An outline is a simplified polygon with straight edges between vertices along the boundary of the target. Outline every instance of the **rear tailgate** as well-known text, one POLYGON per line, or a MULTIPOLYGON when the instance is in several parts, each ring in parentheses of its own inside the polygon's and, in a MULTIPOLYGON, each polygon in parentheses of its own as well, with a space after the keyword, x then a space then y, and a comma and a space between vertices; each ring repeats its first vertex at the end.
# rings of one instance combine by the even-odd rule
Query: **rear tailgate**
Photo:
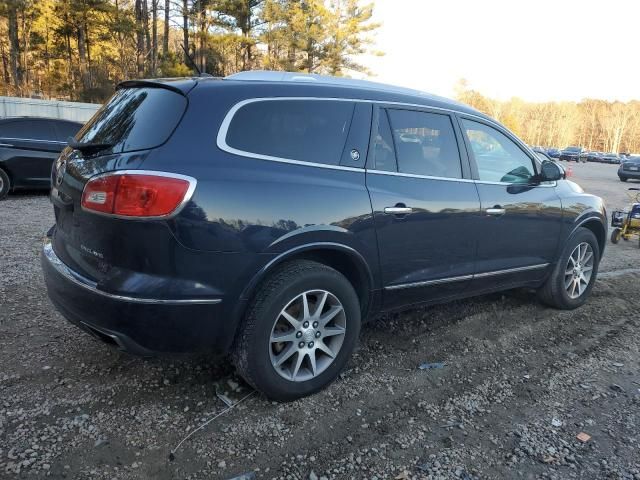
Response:
POLYGON ((77 272, 97 282, 117 281, 117 270, 136 270, 143 266, 149 271, 150 256, 162 254, 174 240, 164 221, 142 221, 107 217, 83 210, 81 206, 82 192, 87 182, 96 175, 121 170, 140 170, 150 153, 168 140, 179 124, 187 108, 188 101, 185 93, 190 89, 183 81, 178 88, 170 84, 146 82, 126 82, 76 135, 75 143, 80 145, 77 150, 67 146, 54 164, 52 172, 52 190, 51 197, 55 212, 56 226, 53 237, 53 248, 60 259, 77 272))

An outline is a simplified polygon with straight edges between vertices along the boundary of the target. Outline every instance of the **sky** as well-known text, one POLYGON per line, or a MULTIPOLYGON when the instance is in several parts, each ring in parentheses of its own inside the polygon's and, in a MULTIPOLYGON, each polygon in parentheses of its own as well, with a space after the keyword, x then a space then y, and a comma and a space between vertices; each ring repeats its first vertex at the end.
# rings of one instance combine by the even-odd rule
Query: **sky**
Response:
POLYGON ((515 96, 528 101, 578 101, 585 98, 627 101, 640 98, 640 0, 375 0, 374 20, 383 23, 374 35, 376 49, 386 53, 381 57, 367 55, 358 59, 375 75, 361 78, 413 88, 448 97, 454 97, 454 87, 460 78, 466 79, 470 87, 487 96, 504 100, 515 96))

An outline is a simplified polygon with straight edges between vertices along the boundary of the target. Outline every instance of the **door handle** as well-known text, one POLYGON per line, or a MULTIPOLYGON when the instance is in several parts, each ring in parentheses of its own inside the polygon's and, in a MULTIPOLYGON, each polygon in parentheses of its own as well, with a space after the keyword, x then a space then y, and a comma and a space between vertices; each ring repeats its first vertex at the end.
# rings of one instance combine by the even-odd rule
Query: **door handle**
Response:
POLYGON ((506 213, 506 209, 502 208, 499 206, 494 206, 496 207, 486 209, 486 214, 489 216, 501 216, 505 214, 506 213))
POLYGON ((384 213, 387 214, 400 215, 404 215, 412 213, 413 209, 410 207, 403 206, 397 205, 398 206, 390 207, 385 207, 384 209, 384 213))

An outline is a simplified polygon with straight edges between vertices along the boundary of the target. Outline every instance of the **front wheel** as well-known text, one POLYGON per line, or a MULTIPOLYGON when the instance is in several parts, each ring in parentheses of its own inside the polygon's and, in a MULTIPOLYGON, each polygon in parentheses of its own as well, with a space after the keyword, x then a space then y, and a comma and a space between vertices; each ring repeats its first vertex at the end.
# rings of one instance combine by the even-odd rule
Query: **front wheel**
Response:
POLYGON ((580 227, 569 237, 553 271, 545 283, 538 291, 538 296, 542 302, 556 308, 569 310, 577 308, 585 303, 592 289, 596 279, 600 258, 600 250, 598 242, 593 232, 586 228, 580 227))
POLYGON ((328 386, 342 370, 350 357, 359 335, 361 318, 359 299, 352 285, 342 274, 327 266, 313 261, 301 260, 288 263, 281 267, 263 283, 249 308, 233 348, 232 359, 238 371, 248 383, 271 399, 282 401, 289 401, 312 394, 328 386))
POLYGON ((620 176, 621 177, 619 177, 622 182, 627 182, 628 178, 620 176))

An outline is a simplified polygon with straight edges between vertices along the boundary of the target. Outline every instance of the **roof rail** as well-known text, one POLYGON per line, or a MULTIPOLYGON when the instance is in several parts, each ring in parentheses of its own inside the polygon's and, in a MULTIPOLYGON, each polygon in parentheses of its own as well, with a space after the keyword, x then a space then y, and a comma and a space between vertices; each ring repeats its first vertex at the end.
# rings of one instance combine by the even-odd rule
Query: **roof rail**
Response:
MULTIPOLYGON (((225 77, 227 79, 247 81, 295 82, 304 82, 351 87, 371 89, 405 94, 410 95, 417 95, 432 98, 438 98, 437 96, 413 89, 375 82, 364 80, 315 74, 311 74, 295 72, 273 71, 256 70, 239 72, 225 77)), ((450 98, 445 100, 451 102, 450 98)))

